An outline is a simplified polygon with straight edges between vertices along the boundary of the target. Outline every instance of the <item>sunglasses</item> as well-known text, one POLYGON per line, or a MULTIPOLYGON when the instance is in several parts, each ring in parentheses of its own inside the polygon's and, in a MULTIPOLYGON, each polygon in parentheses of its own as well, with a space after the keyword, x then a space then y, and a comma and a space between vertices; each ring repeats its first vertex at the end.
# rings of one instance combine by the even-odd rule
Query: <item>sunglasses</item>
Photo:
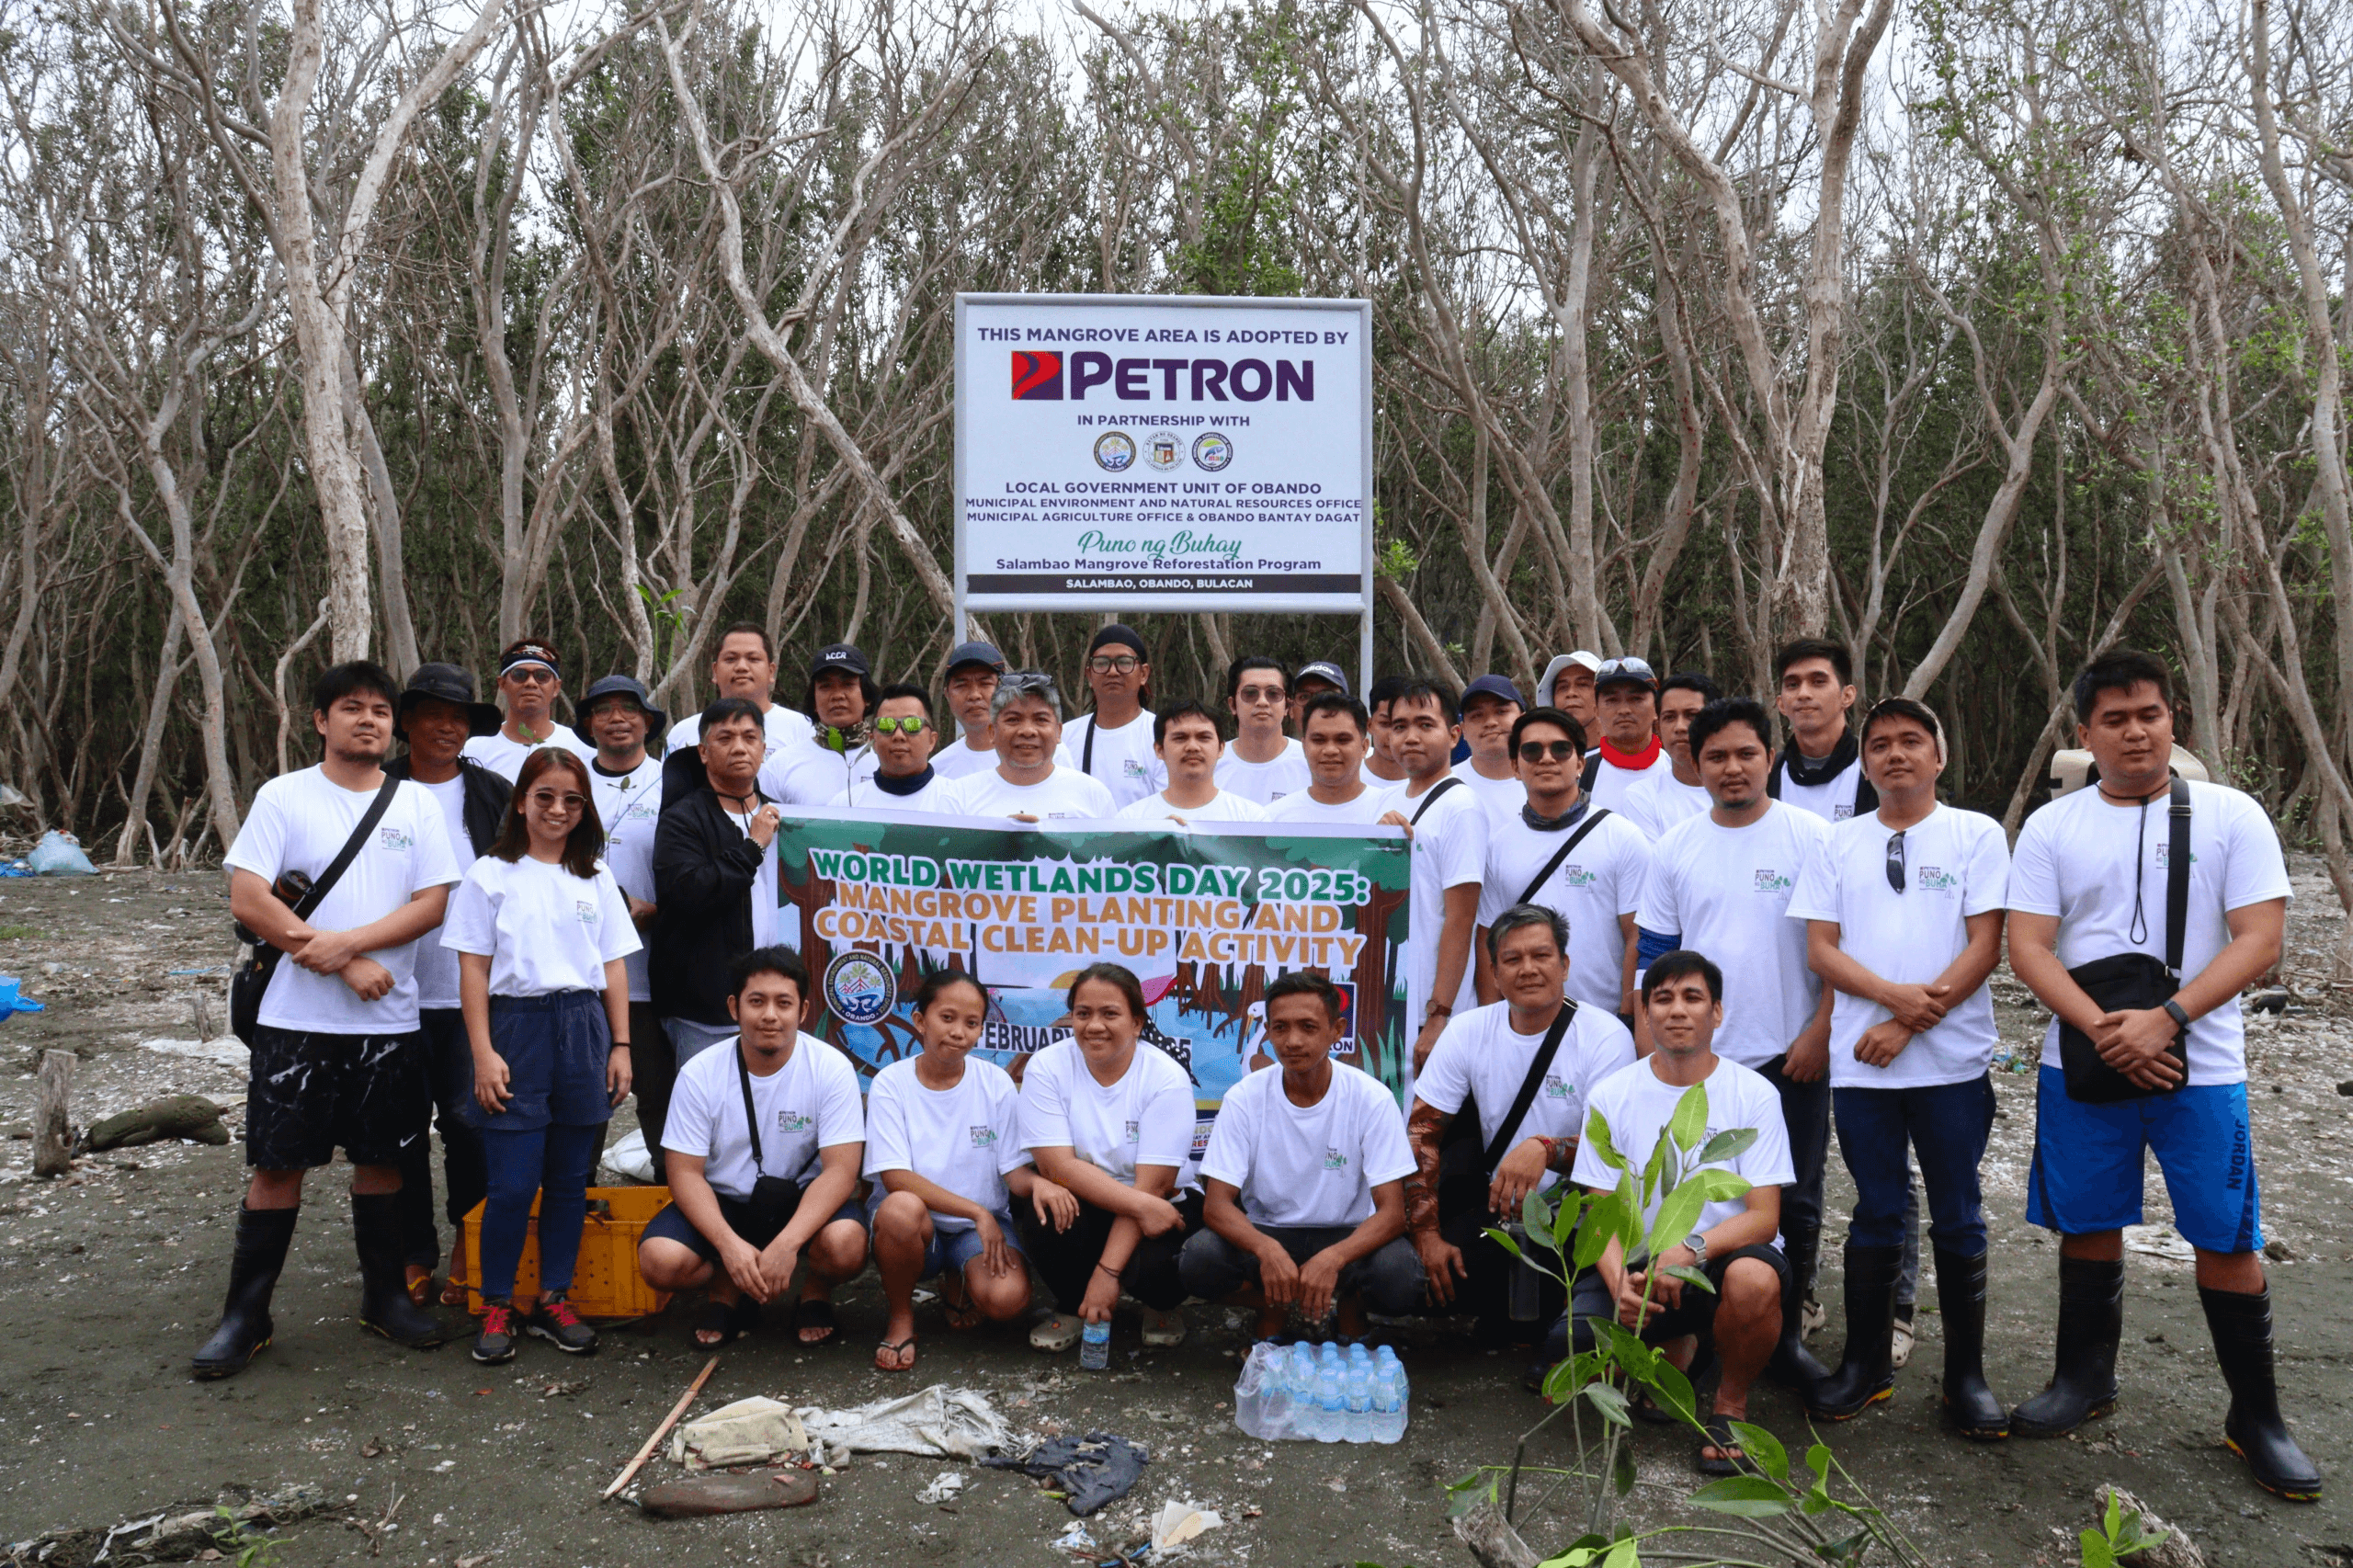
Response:
POLYGON ((1122 655, 1114 656, 1101 655, 1089 659, 1087 666, 1090 671, 1100 674, 1130 674, 1138 668, 1141 661, 1133 655, 1122 655))
POLYGON ((528 665, 514 668, 505 672, 502 678, 519 684, 555 684, 559 678, 555 673, 542 666, 528 665))
POLYGON ((1238 688, 1235 695, 1238 701, 1245 703, 1282 703, 1288 699, 1288 694, 1284 688, 1279 686, 1245 686, 1238 688))
POLYGON ((1905 893, 1907 887, 1906 857, 1904 845, 1905 830, 1897 830, 1888 840, 1885 857, 1885 873, 1891 888, 1899 894, 1905 893))
POLYGON ((1655 683, 1657 677, 1652 666, 1644 659, 1629 656, 1605 661, 1594 676, 1597 682, 1628 676, 1646 683, 1655 683))
POLYGON ((536 790, 528 797, 531 805, 542 811, 561 810, 567 812, 577 812, 586 804, 586 798, 579 794, 568 792, 560 794, 545 790, 536 790))
POLYGON ((926 727, 927 721, 920 715, 880 717, 872 722, 875 732, 881 734, 904 733, 910 736, 919 733, 926 727))
POLYGON ((1533 765, 1548 756, 1556 761, 1565 761, 1578 755, 1575 745, 1566 738, 1549 742, 1523 742, 1518 751, 1518 760, 1533 765))

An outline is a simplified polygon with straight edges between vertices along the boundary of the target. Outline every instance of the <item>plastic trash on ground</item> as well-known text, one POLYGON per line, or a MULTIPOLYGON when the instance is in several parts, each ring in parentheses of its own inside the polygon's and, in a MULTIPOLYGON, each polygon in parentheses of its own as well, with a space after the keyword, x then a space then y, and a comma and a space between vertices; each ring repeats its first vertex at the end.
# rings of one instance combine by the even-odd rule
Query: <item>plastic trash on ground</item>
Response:
POLYGON ((951 1501, 959 1495, 967 1483, 968 1477, 962 1471, 950 1471, 940 1473, 918 1494, 918 1501, 929 1505, 937 1505, 951 1501))
POLYGON ((21 981, 18 977, 0 974, 0 1021, 17 1012, 40 1012, 45 1010, 45 1004, 22 996, 20 993, 21 981))
POLYGON ((653 1183, 654 1168, 642 1129, 633 1130, 608 1147, 603 1154, 603 1166, 616 1174, 642 1183, 653 1183))
POLYGON ((692 1471, 775 1461, 806 1453, 811 1441, 801 1419, 789 1405, 764 1396, 753 1396, 729 1404, 698 1420, 681 1424, 670 1436, 669 1459, 692 1471))
POLYGON ((1392 1346, 1370 1351, 1360 1344, 1343 1348, 1331 1341, 1318 1348, 1301 1343, 1287 1347, 1263 1342, 1254 1346, 1234 1388, 1234 1423, 1253 1438, 1389 1444, 1401 1439, 1408 1421, 1409 1381, 1392 1346))
POLYGON ((37 875, 95 875, 97 870, 73 835, 51 829, 43 835, 27 858, 28 869, 37 875))
POLYGON ((1222 1521, 1219 1513, 1190 1501, 1179 1502, 1173 1501, 1164 1505, 1153 1524, 1152 1548, 1156 1552, 1163 1552, 1185 1544, 1208 1530, 1221 1528, 1222 1521))
POLYGON ((839 1452, 898 1452, 919 1456, 974 1460, 1017 1447, 1013 1432, 984 1394, 973 1390, 936 1384, 918 1392, 838 1411, 801 1406, 796 1413, 811 1441, 839 1452))
POLYGON ((1039 1479, 1051 1478, 1065 1494, 1069 1512, 1083 1518, 1124 1495, 1135 1485, 1149 1457, 1145 1449, 1112 1433, 1090 1432, 1082 1437, 1059 1436, 1040 1443, 1020 1460, 985 1459, 982 1462, 991 1468, 1012 1469, 1039 1479))

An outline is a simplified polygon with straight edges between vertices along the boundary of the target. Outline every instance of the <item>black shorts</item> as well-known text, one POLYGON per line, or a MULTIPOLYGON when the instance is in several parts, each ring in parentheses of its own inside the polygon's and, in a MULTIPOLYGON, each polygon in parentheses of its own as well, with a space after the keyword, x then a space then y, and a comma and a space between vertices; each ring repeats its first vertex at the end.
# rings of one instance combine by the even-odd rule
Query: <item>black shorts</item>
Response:
POLYGON ((246 1117, 246 1165, 264 1170, 304 1170, 328 1165, 339 1146, 353 1165, 394 1165, 419 1140, 426 1137, 432 1101, 422 1033, 369 1036, 292 1031, 259 1025, 251 1048, 246 1117))
MULTIPOLYGON (((658 1238, 686 1245, 706 1262, 717 1266, 720 1261, 719 1249, 674 1202, 667 1205, 644 1225, 640 1243, 658 1238)), ((775 1217, 774 1224, 763 1223, 755 1217, 748 1202, 713 1191, 722 1218, 738 1237, 756 1248, 766 1248, 790 1221, 798 1208, 775 1217)), ((865 1201, 855 1197, 839 1207, 828 1223, 847 1219, 867 1229, 869 1221, 865 1201)))
MULTIPOLYGON (((1717 1293, 1711 1294, 1685 1286, 1676 1307, 1649 1318, 1641 1335, 1646 1343, 1658 1344, 1697 1334, 1704 1344, 1711 1340, 1713 1321, 1726 1271, 1733 1261, 1754 1258, 1774 1268, 1784 1302, 1788 1298, 1792 1275, 1779 1247, 1759 1243, 1710 1257, 1704 1270, 1717 1293)), ((1594 1316, 1616 1318, 1615 1304, 1597 1270, 1587 1270, 1576 1279, 1569 1316, 1579 1324, 1576 1348, 1590 1348, 1590 1332, 1582 1330, 1582 1320, 1594 1316)))

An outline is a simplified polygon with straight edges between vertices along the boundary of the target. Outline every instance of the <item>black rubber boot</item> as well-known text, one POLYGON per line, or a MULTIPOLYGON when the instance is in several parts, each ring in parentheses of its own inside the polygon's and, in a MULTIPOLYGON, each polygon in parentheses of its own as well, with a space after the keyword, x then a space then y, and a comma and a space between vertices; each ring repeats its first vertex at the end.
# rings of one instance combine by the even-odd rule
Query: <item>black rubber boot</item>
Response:
POLYGON ((1993 1442, 2008 1437, 2010 1417, 1985 1381, 1983 1363, 1986 1307, 1987 1254, 1965 1258, 1937 1248, 1933 1256, 1945 1342, 1942 1401, 1957 1429, 1965 1438, 1993 1442))
POLYGON ((1850 1243, 1844 1248, 1846 1339, 1840 1367, 1805 1392, 1805 1403, 1811 1415, 1838 1422, 1859 1415, 1870 1404, 1892 1397, 1893 1380, 1892 1355, 1895 1292, 1902 1274, 1903 1248, 1897 1246, 1863 1246, 1850 1243))
POLYGON ((2010 1431, 2023 1437, 2057 1437, 2113 1411, 2119 1391, 2113 1369, 2121 1331, 2122 1263, 2061 1256, 2061 1301, 2057 1330, 2054 1376, 2042 1392, 2023 1403, 2012 1415, 2010 1431))
POLYGON ((1802 1339, 1802 1309, 1805 1293, 1815 1272, 1820 1233, 1817 1230, 1810 1234, 1790 1233, 1784 1237, 1784 1248, 1791 1279, 1784 1298, 1781 1335, 1767 1370, 1768 1376, 1797 1390, 1802 1397, 1809 1397, 1813 1386, 1831 1373, 1808 1348, 1802 1339))
POLYGON ((295 1229, 300 1209, 254 1210, 241 1206, 233 1247, 231 1276, 222 1315, 215 1331, 191 1359, 191 1374, 197 1380, 215 1380, 236 1375, 271 1341, 275 1328, 268 1310, 295 1229))
POLYGON ((396 1194, 352 1195, 353 1237, 360 1266, 364 1291, 359 1319, 365 1327, 409 1348, 437 1347, 448 1339, 447 1328, 410 1301, 404 1283, 404 1255, 396 1194))
POLYGON ((2200 1292, 2220 1366, 2233 1396, 2223 1428, 2228 1445, 2245 1459, 2257 1485, 2290 1501, 2313 1502, 2320 1498, 2323 1478, 2290 1434, 2279 1411, 2274 1367, 2273 1331, 2268 1290, 2251 1294, 2222 1291, 2200 1286, 2200 1292))

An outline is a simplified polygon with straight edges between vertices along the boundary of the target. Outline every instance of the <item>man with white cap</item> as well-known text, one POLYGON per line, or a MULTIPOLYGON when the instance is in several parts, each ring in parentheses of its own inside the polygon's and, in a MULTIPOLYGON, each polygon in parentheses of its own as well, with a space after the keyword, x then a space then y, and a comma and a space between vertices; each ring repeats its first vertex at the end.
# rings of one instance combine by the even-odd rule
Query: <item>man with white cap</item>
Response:
POLYGON ((469 739, 462 753, 513 783, 529 754, 544 745, 558 745, 587 760, 595 756, 595 749, 553 719, 551 710, 563 685, 556 653, 545 640, 529 636, 509 645, 502 653, 497 685, 506 713, 498 732, 469 739))
MULTIPOLYGON (((721 631, 710 671, 717 697, 750 700, 761 713, 767 756, 810 738, 813 729, 807 716, 774 700, 773 692, 777 665, 767 631, 755 622, 738 621, 721 631)), ((665 756, 693 751, 699 743, 700 712, 682 715, 666 738, 665 756)))
POLYGON ((1576 719, 1589 733, 1597 728, 1598 714, 1595 699, 1595 679, 1603 663, 1601 656, 1589 651, 1579 650, 1555 657, 1548 664, 1538 685, 1539 706, 1547 703, 1576 719))

